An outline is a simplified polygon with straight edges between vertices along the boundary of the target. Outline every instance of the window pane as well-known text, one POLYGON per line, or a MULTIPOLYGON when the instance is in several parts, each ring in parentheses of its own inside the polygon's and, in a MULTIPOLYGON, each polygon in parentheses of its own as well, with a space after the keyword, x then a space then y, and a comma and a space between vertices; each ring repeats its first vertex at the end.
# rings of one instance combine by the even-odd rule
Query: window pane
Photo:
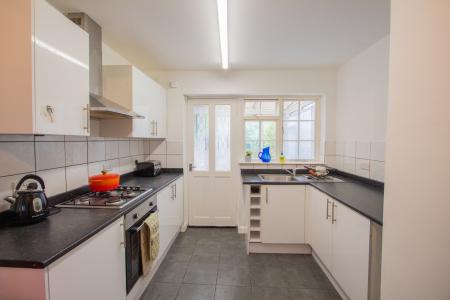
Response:
POLYGON ((205 171, 209 170, 209 105, 196 105, 193 107, 194 123, 194 165, 196 170, 201 171, 205 171))
POLYGON ((260 127, 259 129, 260 124, 259 121, 246 121, 245 124, 245 148, 246 152, 248 150, 252 152, 252 156, 253 158, 257 158, 257 156, 260 151, 260 127))
POLYGON ((260 144, 259 140, 246 140, 245 144, 245 148, 246 152, 248 150, 252 152, 252 158, 257 158, 260 151, 260 144))
POLYGON ((230 112, 231 108, 230 105, 216 105, 215 108, 215 171, 230 171, 230 112))
POLYGON ((284 105, 283 109, 284 113, 283 112, 284 118, 284 120, 298 120, 299 118, 299 101, 284 101, 284 105))
POLYGON ((258 115, 260 112, 260 102, 258 101, 245 101, 245 115, 258 115))
POLYGON ((260 114, 263 115, 267 116, 274 115, 278 115, 277 102, 275 101, 261 101, 261 107, 260 114))
POLYGON ((315 120, 315 102, 313 101, 301 101, 300 104, 300 119, 303 120, 315 120))
POLYGON ((283 153, 287 159, 291 159, 294 160, 298 159, 298 142, 296 141, 286 141, 285 143, 284 141, 283 153))
POLYGON ((310 160, 314 159, 314 142, 307 142, 301 141, 299 147, 299 159, 302 160, 310 160))
POLYGON ((274 121, 262 121, 261 124, 262 136, 262 140, 276 140, 276 122, 274 121))
POLYGON ((300 124, 300 140, 314 140, 314 121, 301 121, 300 124))
POLYGON ((245 124, 245 139, 248 140, 259 140, 260 136, 259 129, 259 121, 246 121, 245 124))
POLYGON ((286 121, 285 123, 284 121, 283 135, 283 139, 286 140, 298 140, 299 138, 299 127, 298 129, 299 124, 298 121, 286 121))

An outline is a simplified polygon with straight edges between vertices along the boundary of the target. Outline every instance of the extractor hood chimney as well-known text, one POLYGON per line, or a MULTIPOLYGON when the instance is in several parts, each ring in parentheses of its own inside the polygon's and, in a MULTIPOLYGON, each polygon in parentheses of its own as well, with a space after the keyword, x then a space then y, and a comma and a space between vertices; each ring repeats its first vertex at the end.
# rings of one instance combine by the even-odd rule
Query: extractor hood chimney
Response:
POLYGON ((102 31, 100 26, 85 13, 70 13, 66 16, 89 34, 89 67, 90 105, 91 117, 108 119, 117 118, 123 119, 144 118, 144 117, 118 104, 113 100, 103 97, 102 72, 102 31))

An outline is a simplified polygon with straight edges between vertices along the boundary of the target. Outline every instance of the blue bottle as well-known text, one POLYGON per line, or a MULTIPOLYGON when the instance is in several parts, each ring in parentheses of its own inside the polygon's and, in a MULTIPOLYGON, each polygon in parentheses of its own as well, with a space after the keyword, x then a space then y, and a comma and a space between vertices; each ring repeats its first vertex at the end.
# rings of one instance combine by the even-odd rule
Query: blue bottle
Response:
POLYGON ((258 156, 262 162, 263 162, 267 163, 271 161, 270 151, 270 147, 266 147, 262 149, 262 152, 259 152, 258 156))

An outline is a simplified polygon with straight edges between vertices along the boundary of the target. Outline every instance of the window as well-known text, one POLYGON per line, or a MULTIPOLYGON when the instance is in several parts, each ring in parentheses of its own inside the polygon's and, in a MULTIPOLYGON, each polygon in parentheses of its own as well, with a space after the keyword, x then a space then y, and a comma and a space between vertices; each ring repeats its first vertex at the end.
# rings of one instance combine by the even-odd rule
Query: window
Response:
POLYGON ((313 160, 315 157, 315 132, 316 122, 315 124, 316 106, 315 101, 305 100, 283 100, 283 151, 287 159, 296 160, 313 160))
POLYGON ((270 153, 272 157, 276 157, 277 151, 277 125, 279 117, 279 101, 276 99, 258 99, 256 100, 245 100, 245 113, 244 111, 245 119, 245 149, 251 151, 253 158, 257 158, 262 148, 270 146, 270 153))
POLYGON ((265 147, 270 147, 270 153, 272 157, 275 157, 277 152, 276 149, 276 121, 254 121, 246 120, 245 123, 245 146, 246 150, 250 150, 252 153, 252 158, 258 158, 258 153, 262 151, 260 150, 265 147))
POLYGON ((250 150, 252 153, 252 158, 257 159, 259 151, 264 147, 270 146, 272 159, 277 159, 282 151, 288 160, 315 160, 316 158, 318 136, 317 109, 318 97, 294 97, 296 98, 262 99, 245 99, 244 104, 245 150, 250 150))

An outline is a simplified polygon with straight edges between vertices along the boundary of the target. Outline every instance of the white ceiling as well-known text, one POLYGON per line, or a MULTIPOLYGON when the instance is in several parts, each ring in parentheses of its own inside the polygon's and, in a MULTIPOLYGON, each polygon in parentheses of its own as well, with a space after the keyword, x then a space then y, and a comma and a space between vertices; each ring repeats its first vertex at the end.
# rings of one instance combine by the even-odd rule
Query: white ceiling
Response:
MULTIPOLYGON (((334 66, 343 63, 389 33, 389 0, 229 0, 228 9, 230 69, 271 69, 334 66)), ((184 70, 213 69, 221 69, 216 0, 48 0, 63 12, 81 11, 87 13, 103 27, 103 40, 117 51, 142 69, 184 70)))

